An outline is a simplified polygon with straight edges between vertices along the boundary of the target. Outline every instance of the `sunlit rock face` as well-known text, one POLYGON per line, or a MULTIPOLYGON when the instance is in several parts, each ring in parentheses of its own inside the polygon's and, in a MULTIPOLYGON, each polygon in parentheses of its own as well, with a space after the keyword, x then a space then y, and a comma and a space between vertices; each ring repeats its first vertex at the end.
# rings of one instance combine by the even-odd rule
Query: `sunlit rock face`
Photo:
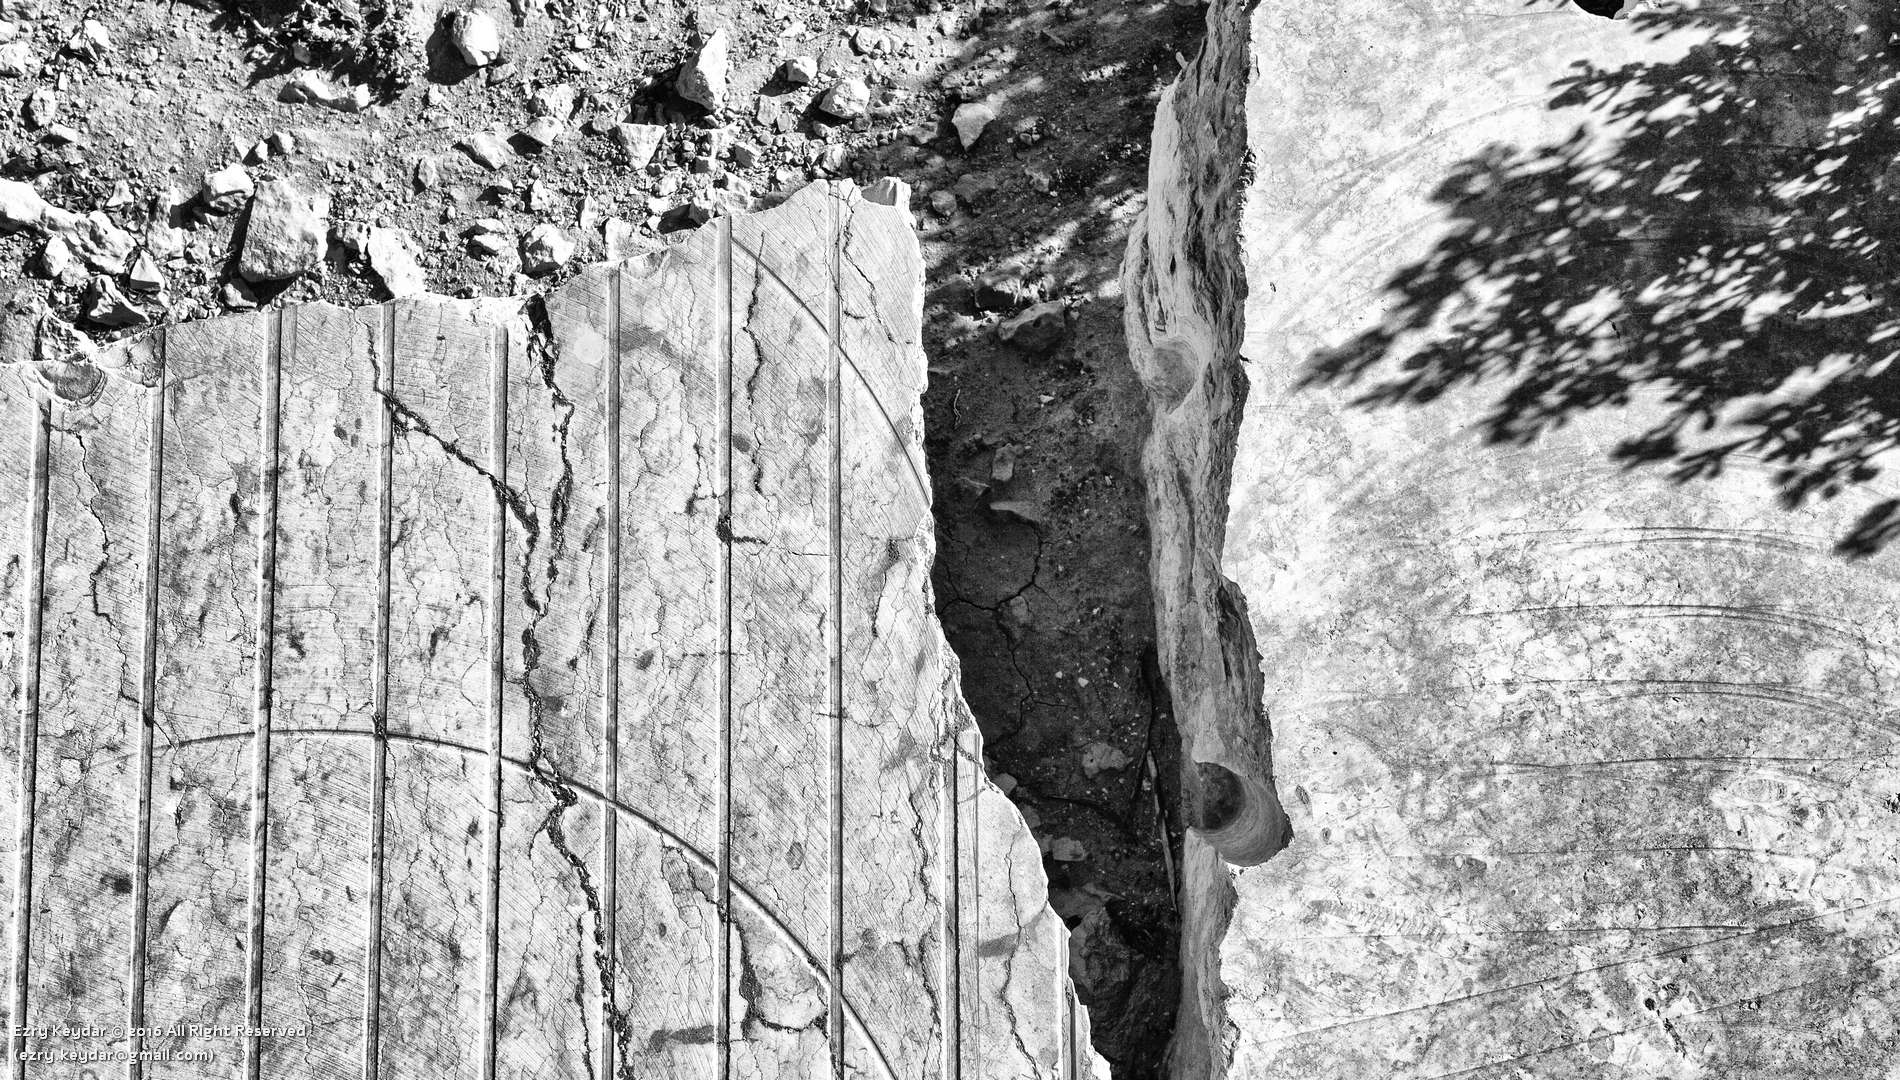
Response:
POLYGON ((1512 0, 1337 4, 1214 9, 1211 43, 1161 109, 1148 219, 1128 262, 1131 341, 1156 409, 1148 455, 1162 642, 1190 753, 1251 780, 1257 808, 1283 802, 1291 839, 1262 811, 1248 835, 1197 834, 1186 855, 1188 981, 1177 1076, 1881 1077, 1899 1059, 1900 776, 1890 687, 1900 675, 1893 448, 1900 430, 1889 184, 1900 91, 1890 15, 1872 4, 1645 5, 1612 22, 1568 5, 1512 0))

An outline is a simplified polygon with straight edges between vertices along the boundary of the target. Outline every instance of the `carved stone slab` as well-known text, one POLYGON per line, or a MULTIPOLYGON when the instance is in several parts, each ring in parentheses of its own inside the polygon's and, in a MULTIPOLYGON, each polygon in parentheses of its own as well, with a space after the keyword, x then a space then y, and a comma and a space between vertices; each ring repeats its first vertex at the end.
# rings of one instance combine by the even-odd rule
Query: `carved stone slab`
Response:
MULTIPOLYGON (((1182 1077, 1853 1077, 1889 1075, 1900 1054, 1900 904, 1893 683, 1900 674, 1900 565, 1892 548, 1855 560, 1836 546, 1890 496, 1893 476, 1842 475, 1837 497, 1785 506, 1783 461, 1744 449, 1718 474, 1678 482, 1665 464, 1630 469, 1613 454, 1677 409, 1651 365, 1682 365, 1681 393, 1726 385, 1750 408, 1749 334, 1799 350, 1855 311, 1773 313, 1774 289, 1714 272, 1760 264, 1776 235, 1821 254, 1826 235, 1868 224, 1817 182, 1812 235, 1752 216, 1760 155, 1852 138, 1862 105, 1890 131, 1890 22, 1871 5, 1736 5, 1745 35, 1711 21, 1604 21, 1569 5, 1518 0, 1432 0, 1408 4, 1218 5, 1209 49, 1163 104, 1149 217, 1129 265, 1138 355, 1156 407, 1148 462, 1157 508, 1157 576, 1201 584, 1162 612, 1177 702, 1229 702, 1246 668, 1222 669, 1220 644, 1258 640, 1262 705, 1181 710, 1196 758, 1252 772, 1259 821, 1276 785, 1293 837, 1262 864, 1280 838, 1206 832, 1189 844, 1189 1016, 1182 1077), (1580 94, 1551 107, 1581 62, 1624 76, 1623 98, 1580 94), (1557 403, 1568 423, 1499 442, 1498 414, 1521 421, 1557 403), (1376 407, 1365 398, 1393 378, 1419 389, 1376 407), (1761 49, 1753 69, 1735 63, 1748 40, 1809 46, 1761 49), (1347 374, 1370 342, 1385 353, 1361 378, 1347 374), (1246 598, 1238 610, 1216 596, 1223 570, 1246 598), (1835 20, 1833 33, 1806 36, 1805 20, 1835 20), (1472 378, 1416 382, 1461 366, 1472 378)), ((1739 409, 1681 429, 1681 451, 1734 436, 1739 409)), ((1781 281, 1840 271, 1820 256, 1781 281)))
POLYGON ((921 264, 906 214, 843 185, 813 185, 769 213, 720 220, 666 251, 588 270, 541 301, 416 298, 356 311, 315 304, 173 327, 84 360, 25 362, 0 371, 0 545, 0 690, 20 707, 0 713, 0 815, 12 854, 0 883, 11 912, 5 1016, 13 1026, 11 1075, 317 1078, 1067 1077, 1091 1072, 1086 1028, 1066 981, 1066 930, 1047 906, 1038 848, 1009 802, 991 785, 929 597, 931 495, 921 452, 921 264))

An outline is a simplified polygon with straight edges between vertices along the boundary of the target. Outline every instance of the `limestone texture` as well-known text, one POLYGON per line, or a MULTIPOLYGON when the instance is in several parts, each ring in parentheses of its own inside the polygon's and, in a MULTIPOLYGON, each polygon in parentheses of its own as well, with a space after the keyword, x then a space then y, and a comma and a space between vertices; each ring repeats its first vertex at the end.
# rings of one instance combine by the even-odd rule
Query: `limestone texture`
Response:
POLYGON ((1886 1075, 1900 1055, 1893 958, 1900 947, 1900 844, 1890 823, 1900 788, 1888 691, 1900 669, 1888 405, 1866 386, 1886 368, 1892 139, 1894 16, 1874 4, 1644 4, 1615 21, 1542 0, 1429 0, 1323 6, 1216 4, 1204 48, 1160 104, 1147 210, 1126 264, 1130 340, 1155 416, 1146 452, 1161 654, 1199 786, 1184 861, 1185 1003, 1172 1059, 1177 1077, 1833 1077, 1886 1075))
POLYGON ((810 185, 770 212, 722 219, 663 251, 586 269, 544 298, 455 301, 425 294, 356 310, 314 303, 166 327, 97 351, 0 365, 0 496, 22 512, 0 516, 0 690, 25 708, 0 712, 1 898, 13 926, 4 1011, 28 1077, 75 1075, 46 1054, 171 1054, 162 1076, 391 1077, 1097 1076, 1034 838, 982 770, 982 749, 932 609, 930 491, 921 450, 921 259, 905 213, 839 185, 810 185))

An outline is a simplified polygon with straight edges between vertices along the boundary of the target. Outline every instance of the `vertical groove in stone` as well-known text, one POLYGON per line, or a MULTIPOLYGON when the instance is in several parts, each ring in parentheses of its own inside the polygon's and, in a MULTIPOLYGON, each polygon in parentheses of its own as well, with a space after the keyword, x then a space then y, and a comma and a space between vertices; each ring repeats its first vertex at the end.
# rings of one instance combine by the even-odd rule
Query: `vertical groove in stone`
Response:
MULTIPOLYGON (((261 535, 259 565, 257 664, 254 711, 255 727, 253 750, 250 889, 246 976, 246 1015, 248 1027, 255 1029, 262 1024, 264 927, 268 856, 269 773, 272 717, 272 673, 274 656, 275 586, 281 444, 280 429, 281 375, 287 327, 294 346, 295 312, 280 308, 273 312, 264 355, 262 417, 261 535)), ((258 1080, 261 1045, 257 1034, 245 1035, 245 1080, 258 1080)))
POLYGON ((379 1062, 382 943, 388 742, 388 685, 391 589, 390 574, 391 524, 393 489, 393 421, 391 401, 395 363, 395 311, 393 302, 381 308, 381 336, 376 348, 383 360, 375 365, 379 463, 377 527, 377 597, 375 611, 375 642, 372 660, 372 720, 374 728, 371 781, 367 951, 365 970, 365 1007, 364 1080, 378 1080, 379 1062))
POLYGON ((842 370, 841 347, 842 236, 838 218, 842 199, 835 195, 828 200, 830 245, 830 299, 827 330, 828 346, 826 425, 829 436, 828 607, 827 656, 827 757, 829 841, 827 981, 829 989, 827 1024, 834 1076, 843 1080, 846 1062, 843 1015, 843 765, 842 576, 842 370))
MULTIPOLYGON (((149 915, 152 793, 157 682, 158 555, 160 542, 165 402, 169 380, 169 330, 160 330, 156 387, 151 399, 149 455, 150 466, 146 510, 146 536, 140 701, 140 739, 132 901, 133 923, 129 962, 128 1027, 134 1031, 143 1026, 146 946, 149 915)), ((140 1053, 144 1040, 137 1034, 128 1034, 128 1048, 132 1055, 128 1070, 129 1080, 140 1080, 145 1075, 140 1053)))
POLYGON ((731 1078, 731 872, 732 672, 733 490, 732 435, 734 336, 733 315, 732 223, 729 215, 718 218, 718 287, 720 310, 720 394, 717 448, 722 518, 726 525, 720 537, 720 611, 719 721, 717 893, 716 905, 719 918, 719 936, 716 965, 718 1075, 723 1080, 731 1078))
POLYGON ((943 775, 944 804, 942 808, 940 860, 944 875, 940 999, 939 1008, 944 1027, 942 1071, 946 1080, 960 1080, 962 1048, 960 901, 961 835, 958 827, 960 756, 954 710, 940 702, 939 765, 943 775))
MULTIPOLYGON (((963 876, 966 857, 964 850, 957 851, 959 887, 972 918, 965 924, 959 909, 959 946, 956 964, 968 975, 967 986, 971 1025, 978 1034, 965 1048, 970 1056, 970 1069, 959 1063, 960 1074, 986 1080, 982 1034, 985 1030, 983 983, 979 952, 984 930, 981 875, 978 861, 983 835, 981 788, 984 779, 979 737, 973 718, 958 717, 961 723, 957 738, 955 764, 963 781, 959 786, 962 797, 968 804, 968 828, 960 828, 960 839, 970 847, 967 856, 968 876, 963 876), (966 940, 969 946, 966 964, 964 947, 966 940), (968 738, 967 754, 963 743, 968 738)), ((964 1000, 955 1003, 959 1016, 963 1016, 964 1000)), ((960 803, 955 812, 963 813, 960 803)))
POLYGON ((13 954, 11 1000, 13 1035, 8 1040, 12 1064, 8 1074, 18 1080, 23 1077, 27 996, 31 930, 33 847, 37 777, 37 741, 45 552, 47 524, 50 400, 36 403, 31 470, 31 520, 25 586, 27 590, 22 657, 24 669, 20 706, 22 720, 19 751, 20 799, 16 853, 15 907, 12 916, 13 954))
POLYGON ((601 910, 601 1008, 602 1079, 611 1080, 615 1076, 618 1028, 623 1021, 613 1008, 618 952, 617 933, 618 911, 618 835, 619 675, 620 661, 621 461, 620 428, 621 394, 621 271, 618 265, 609 271, 607 294, 607 374, 606 433, 608 463, 606 585, 606 673, 604 689, 603 831, 601 910))
MULTIPOLYGON (((499 926, 500 906, 503 731, 502 700, 505 658, 504 641, 507 509, 498 492, 491 492, 491 554, 488 635, 489 663, 487 713, 488 724, 487 777, 485 788, 486 864, 481 1001, 483 1039, 481 1073, 483 1080, 496 1080, 498 1029, 499 926)), ((511 343, 506 325, 497 330, 491 373, 491 445, 489 467, 492 477, 507 478, 507 380, 511 343)))
POLYGON ((1069 968, 1069 947, 1067 937, 1061 936, 1060 962, 1055 966, 1056 992, 1061 1003, 1063 1031, 1060 1047, 1061 1058, 1059 1074, 1069 1080, 1075 1080, 1079 1077, 1078 1020, 1075 994, 1067 976, 1069 968))

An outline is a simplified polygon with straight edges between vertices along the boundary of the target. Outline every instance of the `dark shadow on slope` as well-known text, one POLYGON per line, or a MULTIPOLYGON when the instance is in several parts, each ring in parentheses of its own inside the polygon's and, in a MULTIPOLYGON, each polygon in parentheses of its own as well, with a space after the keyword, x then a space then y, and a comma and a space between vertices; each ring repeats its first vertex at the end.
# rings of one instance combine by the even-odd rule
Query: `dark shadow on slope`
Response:
MULTIPOLYGON (((1662 391, 1667 407, 1653 426, 1607 451, 1626 465, 1664 468, 1678 482, 1712 478, 1743 457, 1770 461, 1785 505, 1829 498, 1880 473, 1879 455, 1900 446, 1900 264, 1890 248, 1900 205, 1896 156, 1900 146, 1900 12, 1874 3, 1775 1, 1635 14, 1631 30, 1652 35, 1680 29, 1716 36, 1675 60, 1608 69, 1585 63, 1553 86, 1552 106, 1584 106, 1591 120, 1628 126, 1610 154, 1591 149, 1581 131, 1561 143, 1530 148, 1496 147, 1461 164, 1434 193, 1453 225, 1434 250, 1388 283, 1395 307, 1382 325, 1312 362, 1306 385, 1364 384, 1360 402, 1372 407, 1430 402, 1453 388, 1482 384, 1497 391, 1482 424, 1494 443, 1525 444, 1584 410, 1616 408, 1640 392, 1662 391)), ((1844 553, 1867 556, 1900 533, 1900 499, 1871 508, 1838 544, 1844 553)))

